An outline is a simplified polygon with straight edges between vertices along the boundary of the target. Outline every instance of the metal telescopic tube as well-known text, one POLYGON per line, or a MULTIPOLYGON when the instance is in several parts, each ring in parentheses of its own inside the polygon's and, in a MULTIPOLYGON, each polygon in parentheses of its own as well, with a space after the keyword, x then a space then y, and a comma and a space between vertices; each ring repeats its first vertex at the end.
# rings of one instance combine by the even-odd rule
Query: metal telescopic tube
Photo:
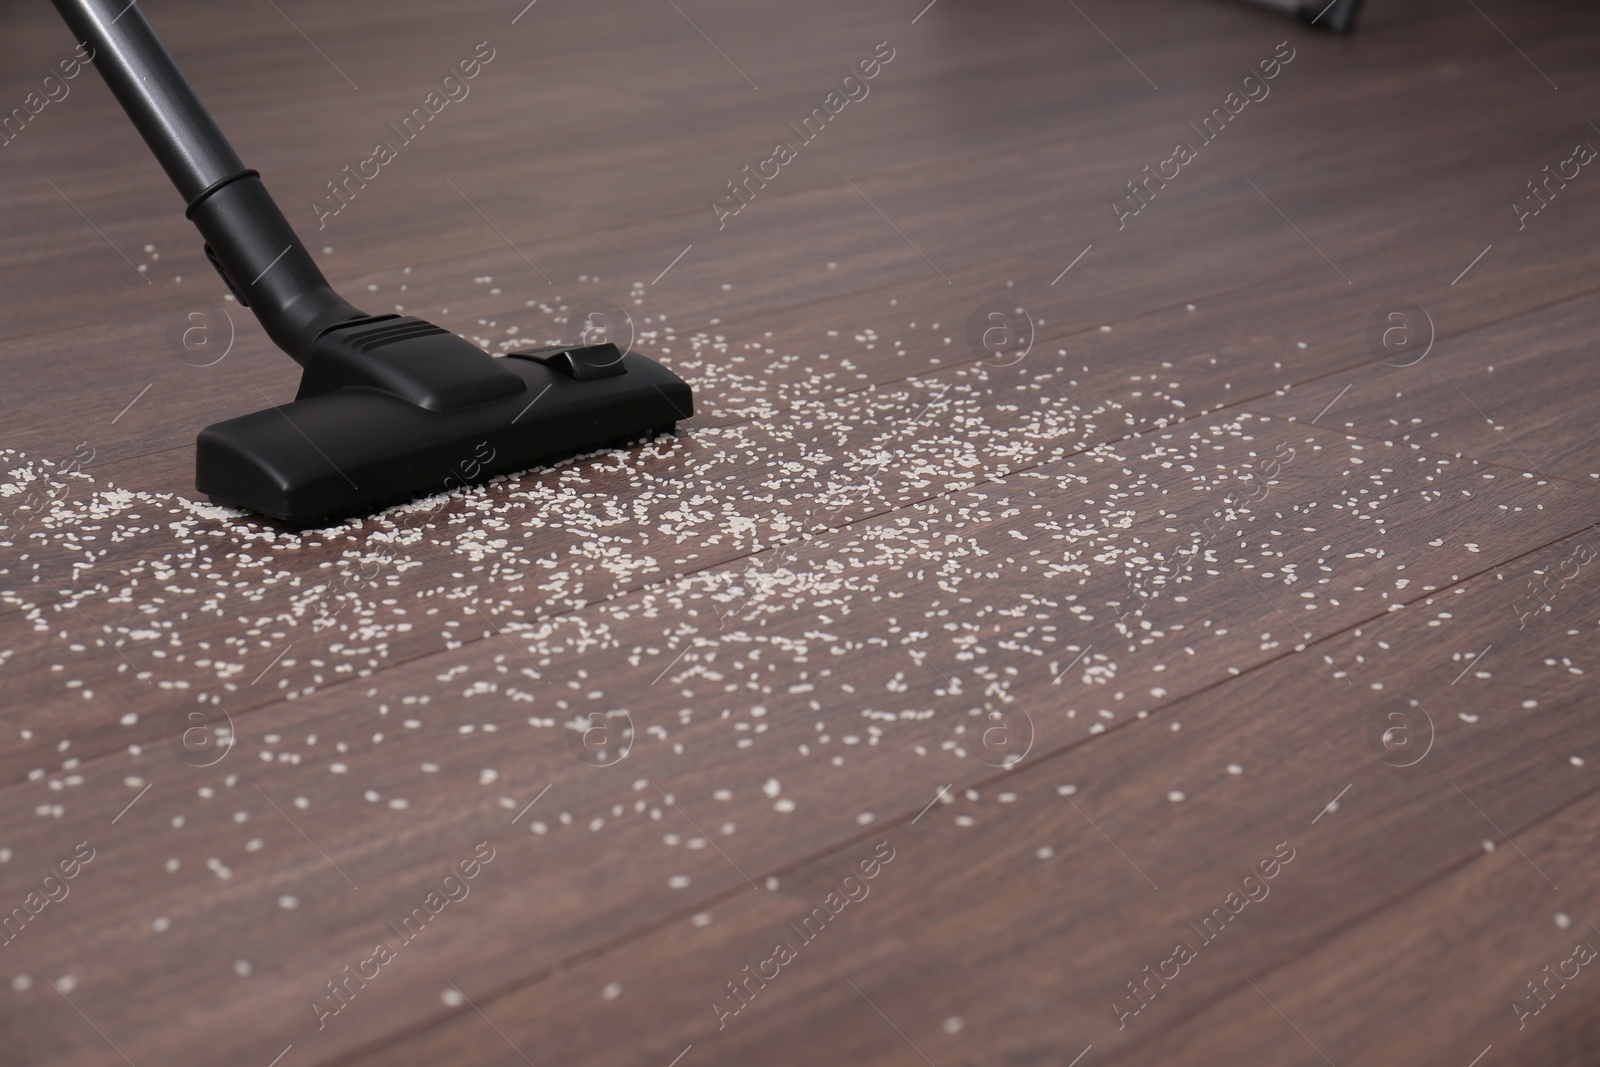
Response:
POLYGON ((208 257, 241 304, 251 309, 274 342, 303 365, 317 336, 335 325, 365 316, 334 292, 253 170, 247 170, 132 0, 53 0, 71 31, 94 50, 93 62, 186 202, 186 212, 205 240, 208 257))
POLYGON ((188 205, 213 186, 241 174, 246 168, 132 0, 53 0, 56 8, 76 37, 94 48, 94 64, 188 205))

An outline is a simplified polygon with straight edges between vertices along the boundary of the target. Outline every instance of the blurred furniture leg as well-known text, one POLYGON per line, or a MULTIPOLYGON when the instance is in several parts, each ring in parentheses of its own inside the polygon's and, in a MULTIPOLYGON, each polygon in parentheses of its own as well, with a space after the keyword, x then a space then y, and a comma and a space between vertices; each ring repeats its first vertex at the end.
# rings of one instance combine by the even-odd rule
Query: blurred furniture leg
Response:
POLYGON ((1279 10, 1310 26, 1341 34, 1354 32, 1362 0, 1245 0, 1255 5, 1279 10))

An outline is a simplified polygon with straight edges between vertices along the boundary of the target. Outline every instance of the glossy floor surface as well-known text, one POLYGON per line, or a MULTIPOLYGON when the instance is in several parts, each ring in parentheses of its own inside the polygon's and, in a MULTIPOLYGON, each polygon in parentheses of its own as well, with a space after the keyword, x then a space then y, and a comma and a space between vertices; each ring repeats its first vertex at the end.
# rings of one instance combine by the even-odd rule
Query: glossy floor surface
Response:
POLYGON ((495 352, 567 340, 597 322, 693 384, 698 410, 671 436, 301 535, 196 499, 192 440, 201 426, 291 398, 298 370, 223 291, 167 182, 91 68, 63 77, 74 44, 47 4, 8 4, 0 49, 0 112, 17 108, 0 149, 0 448, 0 1061, 19 1065, 657 1065, 1583 1065, 1600 1049, 1599 693, 1600 362, 1598 10, 1549 0, 1371 0, 1359 33, 1338 39, 1244 4, 1190 0, 749 4, 723 0, 346 3, 148 0, 141 8, 343 294, 367 311, 423 315, 495 352))

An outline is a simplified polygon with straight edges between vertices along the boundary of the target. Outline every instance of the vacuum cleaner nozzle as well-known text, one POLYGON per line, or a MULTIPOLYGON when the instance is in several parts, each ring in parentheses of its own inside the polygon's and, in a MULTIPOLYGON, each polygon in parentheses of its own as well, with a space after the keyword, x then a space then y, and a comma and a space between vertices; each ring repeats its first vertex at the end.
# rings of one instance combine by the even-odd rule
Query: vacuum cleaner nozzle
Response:
POLYGON ((432 323, 411 316, 367 316, 335 294, 253 170, 246 170, 136 6, 119 0, 55 0, 56 8, 79 39, 94 46, 98 69, 181 193, 206 245, 207 257, 241 305, 252 310, 272 340, 305 367, 295 401, 208 426, 197 439, 196 487, 215 502, 249 508, 298 528, 347 517, 588 451, 665 432, 693 414, 692 392, 680 378, 649 359, 608 344, 543 349, 496 358, 432 323))
POLYGON ((205 427, 197 442, 196 487, 214 501, 266 514, 297 528, 369 512, 388 505, 481 482, 493 476, 669 431, 693 413, 690 387, 655 362, 611 345, 544 349, 494 358, 434 325, 416 318, 391 316, 338 327, 317 339, 296 401, 205 427))

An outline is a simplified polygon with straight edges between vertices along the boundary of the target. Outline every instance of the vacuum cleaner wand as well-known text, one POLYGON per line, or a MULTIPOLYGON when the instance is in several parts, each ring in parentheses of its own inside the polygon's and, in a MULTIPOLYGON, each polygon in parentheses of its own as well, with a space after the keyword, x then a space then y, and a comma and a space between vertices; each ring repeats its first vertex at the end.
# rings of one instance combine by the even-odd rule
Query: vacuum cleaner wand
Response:
POLYGON ((411 316, 364 314, 336 294, 266 190, 258 173, 245 167, 134 3, 124 0, 53 0, 73 34, 94 48, 95 65, 186 202, 186 214, 204 237, 206 255, 240 304, 253 312, 273 342, 305 368, 295 402, 206 427, 197 441, 196 488, 215 502, 245 507, 299 527, 373 511, 379 507, 675 428, 676 421, 693 415, 692 391, 680 378, 643 356, 605 344, 512 353, 500 360, 433 324, 411 316))
POLYGON ((96 66, 186 202, 186 213, 206 239, 208 256, 242 305, 252 310, 275 343, 304 365, 313 339, 328 326, 365 316, 335 294, 253 170, 246 168, 184 78, 138 8, 124 0, 57 0, 56 6, 73 32, 95 49, 96 66))

